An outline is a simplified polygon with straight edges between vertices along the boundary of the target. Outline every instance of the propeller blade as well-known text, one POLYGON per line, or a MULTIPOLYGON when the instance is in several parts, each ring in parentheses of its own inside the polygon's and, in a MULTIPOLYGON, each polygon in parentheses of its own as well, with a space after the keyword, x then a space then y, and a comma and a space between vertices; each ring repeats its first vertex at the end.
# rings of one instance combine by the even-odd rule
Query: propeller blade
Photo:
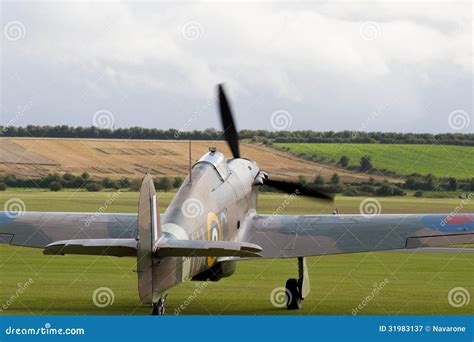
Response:
POLYGON ((233 118, 231 109, 223 88, 222 84, 219 84, 218 86, 219 106, 220 114, 224 136, 230 148, 234 158, 240 158, 239 143, 239 139, 236 127, 233 118))
POLYGON ((332 202, 334 199, 332 195, 327 194, 316 188, 300 183, 284 181, 275 180, 267 179, 264 184, 272 187, 288 194, 295 194, 315 198, 332 202))

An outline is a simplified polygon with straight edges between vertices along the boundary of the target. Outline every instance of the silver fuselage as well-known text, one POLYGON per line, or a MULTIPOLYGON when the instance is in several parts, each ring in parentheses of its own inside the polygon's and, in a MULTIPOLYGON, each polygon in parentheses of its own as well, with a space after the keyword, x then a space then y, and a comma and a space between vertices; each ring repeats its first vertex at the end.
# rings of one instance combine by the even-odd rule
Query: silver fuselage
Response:
MULTIPOLYGON (((256 206, 257 192, 253 182, 260 171, 255 162, 244 159, 235 159, 227 160, 220 152, 208 152, 192 168, 191 175, 187 177, 164 213, 161 217, 161 226, 162 238, 166 239, 213 240, 236 241, 240 226, 247 216, 255 212, 256 206)), ((166 257, 154 262, 155 267, 153 273, 156 278, 154 291, 157 295, 178 284, 209 270, 219 262, 216 258, 192 257, 188 258, 178 257, 166 257)))

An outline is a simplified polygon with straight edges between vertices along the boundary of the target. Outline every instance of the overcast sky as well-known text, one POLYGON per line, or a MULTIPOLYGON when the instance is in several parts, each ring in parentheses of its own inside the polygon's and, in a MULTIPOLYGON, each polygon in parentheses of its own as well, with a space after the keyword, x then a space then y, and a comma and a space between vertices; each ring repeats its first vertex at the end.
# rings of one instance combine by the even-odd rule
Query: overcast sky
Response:
POLYGON ((1 123, 19 126, 30 124, 51 125, 62 124, 87 126, 122 127, 138 126, 187 130, 218 127, 215 97, 215 84, 225 82, 240 129, 285 129, 393 131, 410 132, 474 132, 472 77, 473 14, 471 1, 437 2, 337 2, 327 2, 229 4, 223 3, 178 4, 145 2, 141 3, 31 2, 1 4, 1 123))

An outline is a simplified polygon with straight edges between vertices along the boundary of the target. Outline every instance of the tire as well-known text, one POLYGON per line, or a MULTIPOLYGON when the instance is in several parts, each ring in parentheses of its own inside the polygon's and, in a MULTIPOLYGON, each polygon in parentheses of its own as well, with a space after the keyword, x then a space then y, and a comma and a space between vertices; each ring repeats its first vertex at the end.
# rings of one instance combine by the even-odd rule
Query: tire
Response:
POLYGON ((151 315, 155 316, 156 315, 160 316, 165 314, 166 296, 164 296, 159 299, 158 303, 153 303, 152 306, 152 311, 151 315))
POLYGON ((153 303, 152 306, 152 310, 151 315, 154 316, 159 315, 159 310, 158 303, 153 303))
POLYGON ((287 280, 286 285, 287 310, 298 310, 302 308, 302 303, 301 292, 300 288, 299 283, 296 279, 292 278, 291 278, 287 280))

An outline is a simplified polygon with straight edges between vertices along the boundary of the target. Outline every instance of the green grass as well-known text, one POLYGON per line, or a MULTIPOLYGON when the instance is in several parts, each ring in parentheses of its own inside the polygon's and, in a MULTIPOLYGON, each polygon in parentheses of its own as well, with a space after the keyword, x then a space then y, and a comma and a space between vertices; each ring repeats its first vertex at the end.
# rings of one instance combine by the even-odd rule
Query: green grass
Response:
POLYGON ((454 177, 460 179, 465 179, 473 177, 474 163, 474 147, 468 146, 434 145, 390 144, 342 144, 330 143, 326 144, 308 143, 275 143, 274 145, 280 147, 286 147, 296 154, 303 153, 308 156, 316 154, 316 156, 339 161, 341 156, 346 155, 350 160, 350 165, 357 166, 362 156, 367 155, 371 156, 374 167, 378 169, 385 169, 396 173, 400 175, 406 175, 414 173, 418 173, 424 175, 431 173, 437 177, 454 177))
MULTIPOLYGON (((48 191, 38 191, 6 192, 0 192, 0 209, 7 199, 15 197, 19 198, 24 202, 27 211, 63 211, 86 212, 95 212, 101 208, 113 192, 98 192, 94 193, 79 191, 80 192, 69 191, 54 192, 48 191)), ((449 213, 460 206, 460 198, 429 198, 401 197, 380 197, 376 199, 381 203, 382 213, 449 213)), ((355 197, 337 196, 334 204, 326 204, 299 196, 286 205, 282 214, 291 214, 318 214, 330 213, 337 207, 342 214, 359 213, 359 205, 365 197, 355 197)), ((106 208, 105 212, 124 213, 136 213, 138 203, 138 192, 121 192, 111 206, 106 208)), ((283 203, 285 196, 281 194, 269 193, 261 193, 258 198, 258 212, 271 214, 283 203)), ((158 192, 160 211, 163 212, 175 194, 158 192)), ((462 207, 460 212, 474 212, 474 201, 470 201, 462 207)))
MULTIPOLYGON (((185 315, 208 314, 336 314, 349 315, 372 292, 374 285, 388 279, 389 283, 358 313, 363 315, 374 314, 406 315, 413 314, 445 314, 449 315, 472 314, 474 307, 474 301, 457 309, 449 305, 447 298, 449 290, 455 287, 465 287, 473 296, 474 292, 474 276, 471 271, 474 263, 474 254, 458 253, 377 252, 308 258, 312 292, 304 302, 303 310, 290 312, 273 306, 270 301, 270 295, 274 288, 283 287, 287 278, 296 276, 296 260, 264 260, 239 262, 236 274, 204 287, 202 283, 188 282, 170 290, 168 298, 168 314, 173 314, 175 309, 184 303, 188 303, 180 313, 185 315), (197 286, 201 286, 202 293, 191 299, 197 286)), ((12 297, 20 284, 31 278, 33 282, 2 314, 33 314, 37 315, 74 314, 106 315, 111 314, 149 314, 149 308, 139 303, 134 258, 124 258, 81 256, 43 256, 41 250, 0 245, 0 307, 12 297), (113 305, 98 309, 92 302, 92 292, 99 287, 108 287, 113 291, 115 299, 113 305)), ((6 192, 0 194, 0 206, 10 197, 22 198, 28 210, 69 211, 96 211, 111 193, 63 192, 6 192)), ((442 199, 380 198, 383 213, 418 212, 450 212, 459 204, 459 200, 442 199)), ((307 199, 296 198, 286 209, 285 213, 329 213, 334 206, 325 206, 307 199)), ((106 211, 112 212, 136 212, 138 193, 123 193, 106 211)), ((259 197, 259 212, 271 213, 282 203, 284 196, 279 194, 264 194, 259 197)), ((335 204, 343 213, 357 213, 361 198, 338 197, 335 204)), ((173 194, 159 193, 162 210, 168 204, 173 194)), ((474 202, 464 206, 464 212, 474 212, 474 202)))

